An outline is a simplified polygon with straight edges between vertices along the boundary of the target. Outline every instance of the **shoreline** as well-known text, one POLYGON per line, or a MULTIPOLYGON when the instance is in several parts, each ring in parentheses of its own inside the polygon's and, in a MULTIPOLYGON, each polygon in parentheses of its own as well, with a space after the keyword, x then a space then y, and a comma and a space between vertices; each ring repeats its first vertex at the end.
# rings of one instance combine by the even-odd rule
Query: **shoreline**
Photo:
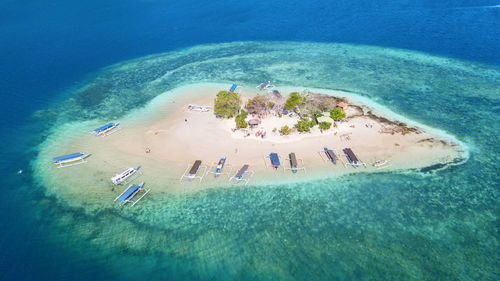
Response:
MULTIPOLYGON (((346 97, 357 105, 361 104, 376 114, 392 120, 403 121, 424 131, 421 135, 412 134, 398 138, 414 144, 419 140, 433 138, 437 140, 445 139, 456 146, 450 146, 443 142, 424 142, 411 146, 402 144, 398 147, 384 143, 395 139, 391 134, 384 135, 375 143, 367 144, 365 140, 375 140, 378 133, 372 128, 365 127, 351 120, 346 123, 357 125, 351 141, 341 142, 335 133, 292 136, 286 143, 271 138, 262 140, 239 138, 232 134, 229 125, 234 126, 234 120, 218 120, 211 112, 193 112, 186 109, 188 104, 212 105, 216 91, 229 87, 224 84, 205 83, 184 86, 160 95, 143 108, 136 109, 120 120, 122 129, 115 134, 105 137, 96 137, 87 133, 103 122, 95 120, 65 124, 56 128, 41 146, 40 154, 33 165, 38 176, 48 188, 47 192, 64 199, 77 197, 86 204, 111 202, 122 187, 113 188, 109 181, 111 177, 127 168, 141 164, 144 174, 136 183, 143 181, 156 193, 188 193, 211 188, 238 186, 230 183, 221 176, 215 181, 212 175, 206 175, 201 183, 192 182, 179 183, 179 178, 188 165, 199 159, 207 166, 225 156, 233 167, 233 174, 244 164, 250 164, 250 170, 256 172, 248 185, 262 185, 292 182, 305 182, 356 173, 390 172, 416 169, 454 162, 458 159, 467 159, 467 149, 452 136, 428 133, 439 131, 406 119, 372 101, 365 104, 357 95, 337 91, 314 89, 309 90, 330 95, 334 94, 346 97), (344 167, 341 162, 336 165, 324 162, 319 155, 324 146, 337 150, 337 155, 344 158, 341 148, 350 147, 367 166, 358 168, 344 167), (264 159, 270 152, 276 152, 282 157, 281 166, 289 166, 285 158, 291 151, 304 161, 308 173, 300 171, 296 174, 289 171, 266 169, 264 159), (50 158, 74 151, 92 153, 85 164, 58 170, 50 162, 50 158), (380 158, 387 158, 393 166, 378 170, 370 164, 380 158), (407 161, 413 154, 415 161, 407 161), (145 154, 147 147, 151 152, 145 154), (70 137, 66 132, 72 132, 70 137)), ((258 90, 244 87, 241 96, 246 98, 255 94, 258 90)), ((279 87, 280 91, 304 90, 300 87, 279 87)))

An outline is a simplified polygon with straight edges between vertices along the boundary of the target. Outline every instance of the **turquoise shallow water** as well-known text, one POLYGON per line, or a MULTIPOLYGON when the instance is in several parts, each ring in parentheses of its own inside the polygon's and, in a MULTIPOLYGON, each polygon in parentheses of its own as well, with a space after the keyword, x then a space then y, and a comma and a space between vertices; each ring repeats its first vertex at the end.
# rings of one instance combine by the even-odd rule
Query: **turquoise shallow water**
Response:
MULTIPOLYGON (((498 125, 500 121, 500 71, 498 67, 432 56, 418 52, 341 44, 285 43, 248 42, 199 46, 174 52, 135 59, 108 67, 93 75, 65 95, 68 99, 34 114, 32 126, 38 128, 41 134, 32 142, 40 143, 55 125, 75 120, 120 118, 129 109, 144 105, 155 96, 175 87, 196 82, 216 82, 255 85, 261 81, 272 80, 274 84, 345 90, 370 98, 409 118, 450 133, 466 144, 470 151, 470 158, 466 163, 441 170, 344 176, 338 179, 274 186, 253 186, 207 191, 186 195, 153 194, 134 208, 104 208, 87 213, 84 208, 70 208, 64 203, 44 194, 44 187, 39 185, 30 197, 26 219, 41 222, 42 241, 55 248, 59 255, 66 255, 85 268, 92 265, 95 277, 129 279, 173 279, 226 280, 281 279, 292 280, 371 279, 375 280, 428 279, 497 280, 500 275, 498 222, 499 208, 499 170, 500 150, 498 125)), ((46 266, 62 266, 48 262, 46 266)))

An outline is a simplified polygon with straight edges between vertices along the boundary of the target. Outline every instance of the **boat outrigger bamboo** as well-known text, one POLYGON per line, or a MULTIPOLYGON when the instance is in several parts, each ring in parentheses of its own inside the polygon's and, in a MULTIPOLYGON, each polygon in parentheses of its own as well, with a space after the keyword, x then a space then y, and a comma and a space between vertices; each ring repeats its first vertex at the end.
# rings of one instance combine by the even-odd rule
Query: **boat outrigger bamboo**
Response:
MULTIPOLYGON (((134 168, 129 168, 122 172, 123 173, 117 174, 111 178, 111 182, 115 185, 117 185, 123 182, 136 173, 140 168, 140 166, 139 165, 134 168)), ((125 183, 125 184, 129 183, 137 178, 143 174, 141 172, 139 175, 135 177, 131 180, 130 181, 125 183)))
POLYGON ((113 123, 111 122, 98 128, 93 130, 93 133, 97 136, 107 136, 118 131, 118 129, 119 123, 113 123))
POLYGON ((60 168, 67 167, 80 164, 86 163, 85 158, 86 158, 91 155, 89 154, 78 152, 79 153, 75 153, 61 156, 53 158, 53 163, 57 165, 59 169, 60 168))
POLYGON ((145 196, 150 190, 151 189, 147 190, 143 188, 144 184, 144 182, 143 182, 138 185, 135 184, 130 186, 123 191, 119 196, 115 198, 114 202, 118 200, 120 205, 123 205, 129 202, 133 202, 132 206, 133 206, 145 196), (135 201, 131 201, 132 198, 138 193, 143 190, 145 190, 145 192, 140 198, 135 201))

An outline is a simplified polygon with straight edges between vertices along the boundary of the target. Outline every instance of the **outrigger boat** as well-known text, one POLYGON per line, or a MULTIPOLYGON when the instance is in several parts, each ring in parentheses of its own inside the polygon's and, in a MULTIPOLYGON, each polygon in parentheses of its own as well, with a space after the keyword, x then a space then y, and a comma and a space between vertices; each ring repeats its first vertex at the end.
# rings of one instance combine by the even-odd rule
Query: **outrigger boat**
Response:
POLYGON ((235 91, 238 87, 238 85, 237 84, 233 84, 229 90, 229 92, 231 92, 235 91))
POLYGON ((291 169, 293 173, 297 173, 298 169, 298 165, 295 153, 290 153, 289 156, 291 169))
POLYGON ((333 150, 330 150, 326 147, 324 147, 324 151, 330 161, 334 164, 336 164, 336 162, 338 159, 338 158, 334 152, 333 150))
POLYGON ((57 157, 53 158, 53 163, 59 166, 57 167, 59 168, 67 167, 80 164, 87 162, 84 159, 91 155, 89 154, 78 152, 79 153, 75 153, 57 157))
POLYGON ((141 166, 140 167, 139 165, 134 168, 129 168, 122 172, 123 173, 117 174, 111 178, 111 182, 115 185, 117 185, 123 182, 133 175, 139 170, 141 166))
POLYGON ((242 167, 237 173, 235 177, 235 178, 237 182, 241 181, 248 171, 249 165, 247 164, 243 165, 242 167))
POLYGON ((256 87, 260 90, 263 90, 267 89, 271 87, 274 87, 272 86, 270 81, 268 81, 263 83, 262 83, 258 86, 256 87))
POLYGON ((191 168, 189 172, 188 179, 188 181, 190 181, 195 178, 196 175, 199 169, 202 162, 201 160, 196 160, 191 168))
POLYGON ((93 130, 93 133, 97 136, 106 136, 112 134, 111 131, 119 126, 119 123, 111 123, 111 122, 98 128, 93 130))
POLYGON ((391 166, 392 165, 388 161, 384 159, 380 159, 380 160, 375 161, 372 165, 378 169, 381 169, 386 168, 391 166))
POLYGON ((279 157, 277 153, 270 153, 269 157, 271 161, 271 163, 273 167, 273 168, 278 169, 280 165, 280 162, 279 157))
POLYGON ((221 173, 222 170, 224 166, 226 161, 226 157, 224 157, 220 159, 217 165, 215 170, 214 177, 218 177, 221 173))
MULTIPOLYGON (((142 190, 143 190, 144 182, 143 182, 138 185, 134 184, 129 187, 117 197, 115 198, 114 202, 118 200, 120 205, 123 205, 129 202, 136 194, 142 190)), ((147 194, 150 190, 149 188, 137 201, 133 202, 132 206, 133 206, 147 194)))
POLYGON ((345 148, 343 150, 347 158, 353 167, 357 168, 358 167, 359 167, 360 162, 356 155, 353 152, 350 148, 345 148))

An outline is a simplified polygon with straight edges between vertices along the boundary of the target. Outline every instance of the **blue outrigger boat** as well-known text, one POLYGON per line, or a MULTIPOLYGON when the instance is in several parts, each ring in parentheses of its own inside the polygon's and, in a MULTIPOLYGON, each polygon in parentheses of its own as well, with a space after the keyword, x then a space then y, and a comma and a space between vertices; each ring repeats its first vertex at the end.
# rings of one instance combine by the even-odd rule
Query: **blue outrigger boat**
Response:
POLYGON ((233 84, 229 90, 229 92, 232 92, 236 90, 238 86, 237 84, 233 84))
POLYGON ((75 165, 81 164, 86 162, 84 159, 91 155, 89 154, 78 152, 79 153, 75 153, 61 156, 53 158, 53 163, 57 165, 58 165, 59 168, 75 165))
MULTIPOLYGON (((136 194, 142 190, 143 190, 144 182, 143 182, 138 185, 135 184, 129 187, 122 193, 117 197, 116 197, 114 201, 120 200, 119 201, 119 205, 123 205, 129 202, 136 194)), ((133 206, 147 194, 150 190, 146 190, 146 191, 139 199, 134 202, 133 202, 132 206, 133 206)))
POLYGON ((222 170, 224 166, 226 161, 226 157, 224 157, 220 159, 215 170, 214 177, 218 177, 221 173, 222 170))
POLYGON ((109 132, 115 128, 118 127, 119 123, 113 123, 111 122, 98 128, 93 130, 93 133, 97 136, 104 136, 109 135, 108 132, 109 132))
POLYGON ((273 168, 278 169, 280 165, 280 162, 279 157, 277 153, 270 153, 269 158, 270 156, 271 163, 273 167, 273 168))
POLYGON ((324 147, 324 151, 330 161, 334 164, 336 164, 336 162, 338 159, 338 158, 334 152, 333 150, 330 150, 326 147, 324 147))

